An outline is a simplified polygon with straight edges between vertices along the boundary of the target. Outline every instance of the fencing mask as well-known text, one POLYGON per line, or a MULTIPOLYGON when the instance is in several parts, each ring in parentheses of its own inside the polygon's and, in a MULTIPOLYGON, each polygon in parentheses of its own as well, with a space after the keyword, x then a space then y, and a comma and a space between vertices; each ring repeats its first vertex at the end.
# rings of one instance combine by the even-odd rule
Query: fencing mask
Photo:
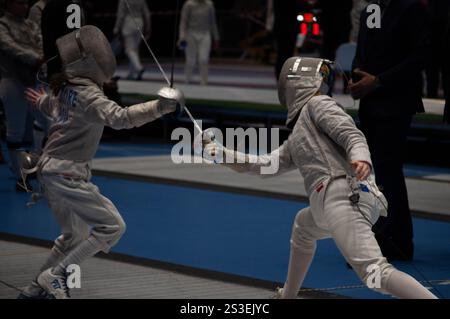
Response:
POLYGON ((331 95, 331 86, 333 74, 333 70, 332 66, 333 62, 318 58, 290 57, 284 64, 280 76, 278 86, 278 95, 281 104, 287 107, 288 113, 286 125, 291 128, 294 126, 299 114, 302 109, 311 98, 319 92, 322 94, 331 95))
POLYGON ((94 26, 88 25, 77 30, 58 39, 56 43, 63 66, 63 70, 67 77, 80 77, 89 78, 101 86, 106 82, 110 80, 114 74, 116 69, 116 60, 108 40, 99 28, 94 26))

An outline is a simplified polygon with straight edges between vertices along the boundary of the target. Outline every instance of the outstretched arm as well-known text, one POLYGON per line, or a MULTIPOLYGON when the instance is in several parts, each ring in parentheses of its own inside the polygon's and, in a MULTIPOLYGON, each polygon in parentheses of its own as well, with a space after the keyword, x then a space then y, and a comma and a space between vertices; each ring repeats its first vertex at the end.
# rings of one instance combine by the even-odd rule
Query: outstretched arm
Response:
POLYGON ((292 161, 288 147, 288 142, 286 141, 281 147, 269 154, 259 155, 244 154, 233 150, 228 149, 219 145, 213 141, 214 142, 207 142, 205 146, 205 153, 212 157, 216 156, 217 152, 222 152, 222 160, 221 164, 239 173, 247 173, 259 175, 263 177, 269 177, 279 175, 287 171, 295 169, 295 166, 292 161))
MULTIPOLYGON (((175 111, 180 100, 169 98, 159 95, 159 99, 152 101, 123 108, 113 101, 109 100, 100 89, 93 87, 87 87, 83 92, 83 96, 80 103, 85 107, 86 117, 88 121, 105 125, 117 130, 122 129, 129 129, 135 127, 139 127, 145 124, 153 121, 167 114, 175 111)), ((175 91, 177 90, 168 88, 166 89, 175 91)))

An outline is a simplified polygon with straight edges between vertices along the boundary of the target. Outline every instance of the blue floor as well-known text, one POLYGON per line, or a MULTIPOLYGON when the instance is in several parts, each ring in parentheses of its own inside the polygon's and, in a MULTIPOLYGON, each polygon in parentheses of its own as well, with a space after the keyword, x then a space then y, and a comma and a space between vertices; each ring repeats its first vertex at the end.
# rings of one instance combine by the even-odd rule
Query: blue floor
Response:
MULTIPOLYGON (((143 156, 170 155, 172 146, 168 144, 148 143, 138 143, 134 144, 124 143, 115 143, 105 143, 101 144, 96 155, 97 158, 116 157, 143 156)), ((420 165, 414 165, 410 164, 405 166, 404 172, 406 177, 419 177, 445 174, 450 176, 450 168, 440 167, 432 167, 420 165)))
MULTIPOLYGON (((297 202, 171 186, 98 177, 92 180, 100 187, 101 191, 115 203, 127 223, 127 232, 113 251, 156 260, 272 281, 283 282, 286 274, 289 250, 289 237, 293 219, 298 210, 305 206, 297 202)), ((13 189, 13 181, 6 165, 0 165, 0 231, 20 235, 51 240, 58 236, 58 228, 44 200, 40 202, 31 210, 25 206, 28 199, 28 194, 17 194, 13 189)), ((416 259, 414 266, 410 263, 397 263, 397 267, 411 274, 419 280, 450 280, 450 223, 446 223, 415 218, 416 259)), ((304 285, 308 287, 327 288, 361 284, 355 274, 345 266, 345 262, 330 239, 319 242, 318 252, 304 285)), ((133 156, 170 154, 170 146, 162 144, 101 144, 97 157, 133 156)), ((388 298, 364 288, 358 289, 339 289, 333 292, 357 298, 388 298)), ((419 167, 407 167, 411 172, 446 173, 450 170, 419 167)), ((450 285, 439 285, 439 295, 450 299, 450 285)))
MULTIPOLYGON (((114 142, 109 143, 103 143, 100 145, 96 155, 97 158, 118 157, 152 156, 163 155, 170 155, 171 153, 172 145, 160 143, 136 143, 114 142)), ((408 177, 420 177, 441 174, 450 175, 450 168, 440 167, 433 167, 418 165, 405 165, 404 174, 408 177)), ((6 148, 4 143, 0 143, 0 148, 1 146, 4 155, 7 156, 6 148)))
MULTIPOLYGON (((127 223, 127 232, 113 251, 173 263, 273 281, 284 281, 288 260, 290 227, 296 212, 304 206, 296 202, 217 192, 100 177, 95 177, 94 181, 105 195, 117 205, 127 223)), ((0 197, 1 207, 0 231, 26 236, 52 240, 58 235, 58 227, 44 201, 30 209, 24 207, 28 197, 25 193, 20 195, 12 191, 10 175, 3 164, 0 168, 0 197)), ((416 234, 417 256, 415 264, 420 270, 420 275, 409 262, 396 265, 421 280, 423 273, 427 280, 450 279, 450 223, 416 219, 414 223, 416 234)), ((345 263, 331 239, 320 242, 317 255, 305 283, 307 287, 322 288, 361 284, 353 272, 345 267, 345 263)), ((334 291, 344 295, 360 298, 381 298, 385 297, 364 288, 334 291)), ((450 286, 437 286, 441 295, 450 298, 450 286)))
POLYGON ((96 155, 97 158, 120 157, 148 156, 165 155, 170 155, 171 153, 172 145, 168 144, 156 143, 135 143, 131 144, 127 143, 116 143, 103 143, 100 145, 96 155))

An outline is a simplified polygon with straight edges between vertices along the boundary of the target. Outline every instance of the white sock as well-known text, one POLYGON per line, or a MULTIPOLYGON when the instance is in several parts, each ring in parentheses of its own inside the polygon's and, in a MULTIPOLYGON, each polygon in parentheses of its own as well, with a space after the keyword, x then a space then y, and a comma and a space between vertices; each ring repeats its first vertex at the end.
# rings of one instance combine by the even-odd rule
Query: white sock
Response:
POLYGON ((49 256, 48 256, 46 261, 40 269, 41 272, 46 270, 49 268, 55 267, 57 265, 64 259, 66 255, 61 252, 60 251, 60 250, 54 247, 53 247, 49 256))
POLYGON ((53 268, 52 273, 56 275, 64 275, 68 266, 74 264, 79 265, 88 258, 93 256, 102 250, 102 245, 98 240, 91 236, 89 238, 82 242, 71 251, 57 266, 53 268))
POLYGON ((436 299, 438 298, 416 280, 414 278, 407 274, 397 270, 394 270, 388 279, 386 286, 386 291, 396 297, 403 299, 436 299))
POLYGON ((314 256, 314 250, 311 254, 310 252, 306 253, 303 252, 299 249, 291 246, 290 257, 288 271, 287 279, 284 286, 283 291, 283 299, 294 299, 296 298, 305 278, 314 256))

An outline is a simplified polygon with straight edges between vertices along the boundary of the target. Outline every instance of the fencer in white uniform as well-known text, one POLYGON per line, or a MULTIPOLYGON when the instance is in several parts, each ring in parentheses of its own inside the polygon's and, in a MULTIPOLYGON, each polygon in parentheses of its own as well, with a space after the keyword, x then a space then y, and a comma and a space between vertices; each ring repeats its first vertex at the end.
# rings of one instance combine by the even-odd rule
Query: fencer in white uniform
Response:
POLYGON ((217 48, 219 40, 219 34, 217 26, 215 8, 213 2, 209 0, 189 0, 184 3, 181 14, 178 46, 185 49, 186 60, 185 71, 186 83, 191 83, 193 70, 198 60, 201 82, 202 85, 207 85, 208 81, 210 50, 212 46, 212 37, 217 48))
POLYGON ((28 99, 40 109, 55 120, 50 130, 49 138, 38 164, 38 177, 50 207, 62 230, 62 234, 56 240, 49 257, 36 280, 21 293, 21 298, 37 298, 47 296, 58 298, 69 298, 69 291, 66 284, 66 266, 73 264, 80 265, 85 259, 94 255, 100 251, 107 252, 115 245, 125 231, 125 223, 113 203, 102 195, 97 187, 91 183, 91 161, 98 147, 105 125, 117 129, 126 129, 141 126, 175 110, 178 105, 184 105, 183 96, 179 90, 168 88, 161 89, 158 93, 158 100, 123 108, 105 97, 102 90, 103 83, 112 77, 116 68, 116 60, 107 39, 100 30, 93 26, 85 26, 80 29, 58 39, 57 46, 63 66, 65 81, 54 87, 52 95, 47 95, 31 90, 26 91, 28 99))
POLYGON ((126 54, 129 60, 129 68, 130 72, 127 79, 132 79, 141 80, 145 69, 140 60, 139 50, 142 39, 139 30, 142 30, 146 38, 150 37, 151 31, 151 15, 149 9, 145 0, 119 0, 116 21, 113 34, 122 36, 126 54))
POLYGON ((362 281, 370 288, 401 298, 437 298, 412 277, 395 269, 383 256, 372 231, 372 226, 381 215, 386 215, 387 205, 386 200, 375 184, 373 175, 369 177, 372 165, 369 150, 364 135, 357 129, 353 120, 335 100, 328 96, 331 62, 319 59, 294 57, 286 61, 282 70, 279 83, 279 97, 282 104, 288 107, 287 126, 293 129, 287 141, 278 149, 269 154, 260 156, 248 155, 229 150, 208 138, 204 138, 205 150, 206 154, 215 155, 220 154, 235 159, 235 163, 224 164, 239 172, 251 172, 259 174, 262 167, 271 167, 274 161, 278 162, 280 173, 295 169, 299 169, 304 178, 305 187, 309 195, 310 207, 301 210, 296 216, 292 230, 290 258, 287 279, 283 288, 278 291, 276 296, 282 298, 296 298, 313 258, 318 240, 332 237, 338 248, 362 281))

